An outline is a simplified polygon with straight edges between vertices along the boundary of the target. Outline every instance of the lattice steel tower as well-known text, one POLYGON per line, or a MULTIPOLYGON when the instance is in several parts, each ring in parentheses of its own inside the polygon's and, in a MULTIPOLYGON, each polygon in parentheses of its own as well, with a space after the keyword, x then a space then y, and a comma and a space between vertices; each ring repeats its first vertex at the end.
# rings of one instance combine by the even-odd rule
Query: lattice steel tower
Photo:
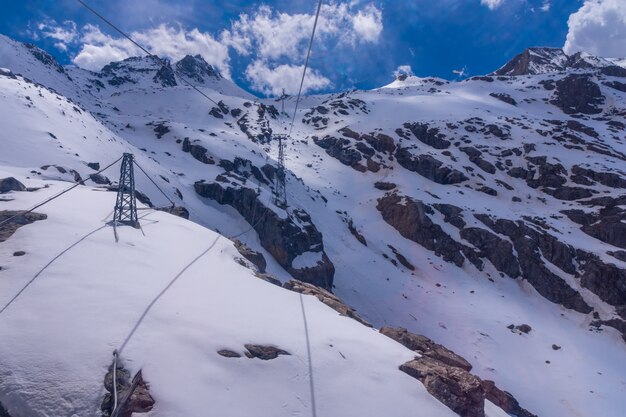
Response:
POLYGON ((274 202, 278 207, 285 208, 287 207, 286 187, 286 177, 284 155, 284 150, 286 135, 276 135, 278 139, 279 147, 278 164, 276 176, 274 195, 274 202))
POLYGON ((135 190, 134 169, 133 171, 134 159, 133 153, 124 153, 121 165, 119 185, 113 219, 114 224, 127 224, 135 227, 139 227, 137 212, 135 190))

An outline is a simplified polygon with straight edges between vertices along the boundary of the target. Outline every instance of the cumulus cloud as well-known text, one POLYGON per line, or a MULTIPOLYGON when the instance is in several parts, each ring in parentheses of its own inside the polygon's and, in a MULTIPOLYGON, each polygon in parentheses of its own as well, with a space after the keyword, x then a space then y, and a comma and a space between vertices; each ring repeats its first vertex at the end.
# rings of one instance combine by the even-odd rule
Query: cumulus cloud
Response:
POLYGON ((504 0, 481 0, 481 4, 487 6, 490 10, 494 10, 501 6, 503 4, 504 0))
MULTIPOLYGON (((230 72, 228 48, 210 34, 201 32, 197 29, 189 30, 162 24, 157 27, 144 31, 130 33, 131 37, 155 55, 174 60, 179 60, 188 54, 193 55, 200 54, 207 62, 220 70, 225 77, 230 77, 230 72)), ((83 29, 80 40, 81 46, 73 61, 77 66, 92 70, 98 70, 110 62, 117 61, 133 56, 146 54, 125 38, 114 38, 102 32, 98 26, 86 25, 83 29)))
MULTIPOLYGON (((302 77, 304 65, 295 66, 297 65, 284 64, 271 68, 263 61, 257 60, 250 64, 246 70, 246 76, 251 83, 254 89, 266 95, 270 95, 277 96, 281 94, 284 87, 286 94, 297 94, 302 77)), ((310 91, 323 89, 332 85, 331 81, 322 75, 317 71, 309 68, 306 75, 303 86, 303 91, 310 91)))
POLYGON ((55 20, 47 20, 37 25, 38 32, 44 38, 52 39, 58 41, 54 44, 57 49, 66 52, 68 44, 74 43, 79 36, 75 22, 71 21, 65 21, 59 25, 55 20))
POLYGON ((626 57, 626 0, 586 0, 580 9, 569 17, 568 22, 569 29, 564 47, 565 52, 569 54, 581 51, 604 57, 626 57))
MULTIPOLYGON (((267 60, 275 60, 284 57, 295 59, 300 59, 304 56, 307 43, 312 30, 315 16, 311 14, 292 14, 276 12, 268 6, 260 6, 253 14, 241 14, 238 19, 232 23, 230 30, 223 32, 223 39, 240 54, 247 55, 253 52, 260 58, 267 60)), ((359 42, 377 43, 383 29, 382 12, 372 4, 358 11, 353 9, 354 6, 344 3, 330 3, 322 6, 316 33, 316 40, 323 42, 329 40, 335 40, 341 43, 354 45, 359 42)))

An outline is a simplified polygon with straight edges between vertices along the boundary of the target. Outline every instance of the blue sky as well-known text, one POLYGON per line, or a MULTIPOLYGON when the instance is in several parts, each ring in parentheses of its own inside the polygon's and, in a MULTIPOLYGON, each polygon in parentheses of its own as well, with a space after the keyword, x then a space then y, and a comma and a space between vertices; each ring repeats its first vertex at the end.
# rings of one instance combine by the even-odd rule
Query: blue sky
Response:
MULTIPOLYGON (((398 67, 410 68, 415 75, 454 79, 458 77, 453 71, 464 69, 468 75, 483 74, 494 70, 528 46, 562 47, 574 29, 568 20, 572 14, 582 11, 584 0, 386 0, 325 0, 321 24, 311 60, 311 77, 307 81, 309 90, 336 91, 351 88, 373 88, 391 82, 398 67)), ((317 0, 269 0, 264 2, 201 0, 88 0, 90 4, 126 31, 131 32, 157 54, 176 59, 187 53, 198 53, 243 87, 258 94, 276 94, 284 83, 290 91, 300 72, 317 0)), ((52 53, 61 62, 96 69, 111 59, 119 59, 137 52, 74 0, 35 0, 22 2, 6 2, 3 6, 3 18, 0 22, 0 32, 19 40, 32 42, 52 53)), ((586 0, 606 4, 602 6, 621 10, 624 0, 586 0)), ((589 38, 589 24, 582 33, 577 39, 589 38)), ((592 13, 603 15, 601 10, 593 9, 592 13)))

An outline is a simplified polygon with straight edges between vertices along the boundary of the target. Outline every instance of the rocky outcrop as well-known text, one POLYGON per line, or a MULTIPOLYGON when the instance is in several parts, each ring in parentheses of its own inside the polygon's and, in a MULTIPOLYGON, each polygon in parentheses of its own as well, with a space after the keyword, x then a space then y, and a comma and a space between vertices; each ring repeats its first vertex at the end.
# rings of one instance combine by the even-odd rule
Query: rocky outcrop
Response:
POLYGON ((185 138, 182 144, 182 148, 183 152, 189 153, 197 160, 205 164, 216 164, 212 157, 207 154, 208 150, 204 146, 197 144, 192 144, 189 138, 185 138))
POLYGON ((0 179, 0 194, 7 193, 11 191, 26 191, 26 187, 19 181, 13 177, 9 177, 0 179))
POLYGON ((604 103, 604 98, 598 85, 594 83, 589 75, 583 74, 571 74, 556 82, 556 89, 552 103, 561 109, 564 113, 569 114, 581 113, 586 114, 597 114, 603 111, 600 106, 604 103))
MULTIPOLYGON (((117 415, 121 417, 131 417, 136 414, 150 412, 156 402, 149 393, 149 387, 143 379, 141 369, 131 381, 129 372, 118 362, 116 373, 116 384, 119 410, 117 415)), ((104 384, 106 392, 107 391, 101 404, 102 416, 108 417, 112 414, 114 402, 113 395, 113 365, 111 365, 105 377, 104 384)))
POLYGON ((519 264, 513 252, 513 247, 509 241, 501 238, 485 229, 474 227, 462 229, 460 233, 461 237, 469 242, 480 250, 479 256, 487 259, 500 271, 513 278, 517 278, 520 274, 519 264))
POLYGON ((484 417, 484 404, 485 392, 479 378, 460 368, 454 367, 432 358, 422 357, 408 362, 400 366, 400 370, 417 379, 423 383, 428 392, 460 416, 465 417, 484 417))
POLYGON ((446 261, 451 262, 460 267, 464 264, 466 254, 475 265, 481 264, 470 248, 457 242, 451 237, 437 224, 432 221, 428 215, 433 215, 434 211, 431 207, 409 197, 393 194, 386 195, 378 200, 377 208, 386 222, 392 226, 404 237, 417 243, 441 257, 446 261))
POLYGON ((257 270, 261 273, 265 273, 267 265, 266 261, 262 253, 253 250, 244 244, 239 240, 234 240, 235 247, 242 256, 256 266, 257 270))
POLYGON ((421 381, 429 393, 462 417, 484 416, 484 399, 489 400, 509 414, 519 417, 537 417, 519 405, 518 401, 509 393, 498 388, 492 380, 482 380, 469 372, 472 368, 471 364, 465 359, 441 345, 424 336, 412 333, 403 328, 382 327, 380 332, 421 355, 421 356, 400 366, 400 370, 421 381))
MULTIPOLYGON (((577 271, 574 264, 575 254, 574 249, 563 243, 546 232, 540 232, 521 221, 516 222, 505 219, 493 219, 486 215, 479 214, 474 216, 496 233, 506 236, 510 239, 517 254, 517 260, 519 264, 521 276, 525 279, 544 297, 551 301, 583 313, 588 313, 593 310, 583 299, 581 295, 567 284, 565 280, 550 270, 544 263, 542 258, 546 259, 560 269, 569 274, 573 274, 577 271)), ((502 268, 503 272, 508 269, 508 265, 496 261, 494 266, 502 268)))
POLYGON ((425 336, 412 333, 404 328, 395 328, 386 326, 379 329, 381 333, 398 342, 409 349, 414 351, 422 355, 442 362, 450 366, 457 367, 469 372, 473 367, 467 360, 441 345, 434 342, 425 336))
POLYGON ((1 402, 0 403, 0 417, 11 417, 11 416, 1 402))
POLYGON ((450 147, 451 143, 444 134, 442 134, 438 128, 431 128, 428 124, 420 123, 405 123, 403 126, 409 130, 419 141, 436 149, 446 149, 450 147))
POLYGON ((216 182, 211 183, 200 181, 195 183, 195 191, 201 196, 212 199, 221 204, 229 205, 236 209, 258 234, 261 244, 294 278, 320 286, 331 290, 335 271, 334 266, 324 251, 322 235, 317 229, 306 212, 300 209, 293 210, 284 217, 262 203, 259 199, 255 190, 233 184, 229 185, 216 182), (308 254, 316 259, 316 263, 309 263, 303 266, 293 264, 297 257, 308 254))
POLYGON ((512 394, 509 393, 498 388, 492 380, 482 380, 482 386, 485 393, 485 398, 500 408, 508 414, 517 417, 537 417, 536 415, 521 407, 519 403, 512 394))
POLYGON ((344 316, 349 317, 368 327, 372 327, 373 326, 359 316, 354 309, 348 306, 333 294, 319 287, 297 280, 291 280, 282 285, 284 288, 299 293, 307 295, 312 295, 318 298, 322 302, 344 316))
POLYGON ((257 358, 263 360, 269 360, 276 359, 280 355, 290 355, 290 353, 282 349, 269 345, 247 344, 246 343, 245 347, 248 351, 244 354, 249 358, 257 358))
POLYGON ((408 148, 398 148, 395 155, 397 160, 400 165, 409 170, 417 173, 430 180, 443 185, 456 184, 460 183, 469 179, 463 173, 455 169, 446 166, 440 161, 429 155, 421 154, 415 157, 408 148))
POLYGON ((617 266, 613 264, 604 263, 598 256, 581 250, 577 250, 577 257, 580 267, 577 275, 580 279, 581 285, 596 294, 604 301, 611 305, 618 306, 626 305, 626 269, 617 266))
POLYGON ((16 230, 23 226, 30 224, 36 221, 47 219, 47 215, 39 213, 22 211, 0 211, 0 223, 9 219, 15 216, 17 216, 7 223, 0 226, 0 242, 4 242, 14 234, 16 230))

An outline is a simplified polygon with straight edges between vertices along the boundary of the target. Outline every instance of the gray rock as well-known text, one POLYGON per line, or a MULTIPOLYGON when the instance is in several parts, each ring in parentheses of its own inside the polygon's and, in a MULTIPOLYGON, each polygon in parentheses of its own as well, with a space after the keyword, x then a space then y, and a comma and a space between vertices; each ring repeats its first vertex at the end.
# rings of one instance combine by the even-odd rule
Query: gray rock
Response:
POLYGON ((20 182, 16 179, 12 177, 8 177, 6 178, 0 179, 0 193, 7 193, 11 191, 26 191, 26 187, 20 182))

